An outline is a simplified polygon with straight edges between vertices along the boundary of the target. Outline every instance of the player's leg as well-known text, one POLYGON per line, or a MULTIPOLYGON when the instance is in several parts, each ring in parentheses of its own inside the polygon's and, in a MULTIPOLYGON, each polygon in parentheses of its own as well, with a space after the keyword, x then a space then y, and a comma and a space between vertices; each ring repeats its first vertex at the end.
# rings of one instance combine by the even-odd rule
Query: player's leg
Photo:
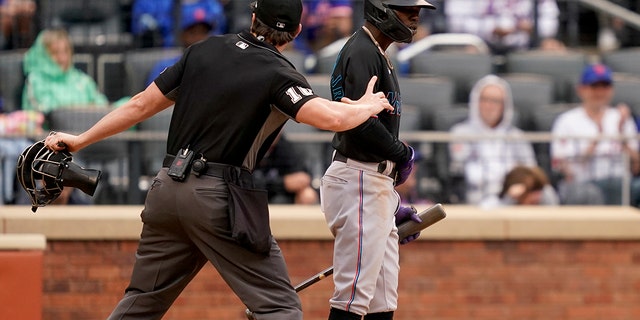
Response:
MULTIPOLYGON (((393 311, 397 310, 398 292, 398 279, 400 267, 399 264, 399 239, 396 226, 394 221, 392 232, 387 236, 386 247, 384 258, 377 281, 375 294, 370 303, 369 313, 364 319, 393 319, 393 311)), ((398 199, 398 204, 399 206, 399 196, 398 199)))
POLYGON ((375 293, 377 279, 383 262, 386 240, 392 230, 393 222, 393 215, 397 201, 392 185, 392 179, 377 173, 354 169, 341 162, 333 162, 323 178, 322 193, 322 206, 329 228, 335 237, 334 250, 334 272, 333 277, 336 290, 330 301, 332 308, 361 315, 367 314, 371 300, 375 293))

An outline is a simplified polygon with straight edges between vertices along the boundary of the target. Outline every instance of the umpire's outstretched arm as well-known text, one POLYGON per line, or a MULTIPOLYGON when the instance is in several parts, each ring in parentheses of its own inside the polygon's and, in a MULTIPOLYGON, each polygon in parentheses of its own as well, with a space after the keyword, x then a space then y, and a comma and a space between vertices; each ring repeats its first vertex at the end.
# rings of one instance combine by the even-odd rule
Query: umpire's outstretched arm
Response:
MULTIPOLYGON (((70 152, 75 152, 89 145, 126 130, 132 126, 147 119, 174 104, 174 100, 167 98, 153 82, 145 90, 137 94, 124 104, 106 115, 88 130, 78 135, 73 135, 59 132, 54 135, 48 135, 44 143, 49 149, 58 151, 66 148, 70 152)), ((345 131, 353 128, 385 109, 389 110, 393 109, 382 92, 373 93, 373 88, 377 79, 374 75, 370 81, 366 93, 359 99, 355 101, 344 97, 340 103, 321 98, 315 98, 302 105, 296 116, 296 121, 308 124, 324 130, 339 131, 345 131)))

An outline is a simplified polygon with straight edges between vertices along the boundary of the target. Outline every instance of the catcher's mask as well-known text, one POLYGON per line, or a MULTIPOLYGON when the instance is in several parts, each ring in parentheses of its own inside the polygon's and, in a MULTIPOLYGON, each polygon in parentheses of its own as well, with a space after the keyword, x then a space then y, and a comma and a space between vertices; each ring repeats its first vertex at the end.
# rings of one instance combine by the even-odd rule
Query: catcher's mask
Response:
POLYGON ((43 139, 26 148, 18 158, 16 171, 18 180, 23 188, 30 196, 32 203, 32 211, 35 212, 37 208, 45 206, 57 199, 65 186, 78 188, 85 193, 92 196, 94 193, 101 176, 101 171, 93 169, 85 169, 72 162, 72 155, 66 150, 55 152, 46 148, 43 139))
POLYGON ((430 9, 437 9, 433 5, 425 0, 365 0, 364 7, 364 11, 365 19, 374 25, 384 34, 396 42, 410 43, 413 38, 414 32, 402 22, 393 10, 394 8, 401 7, 408 7, 415 6, 430 9))

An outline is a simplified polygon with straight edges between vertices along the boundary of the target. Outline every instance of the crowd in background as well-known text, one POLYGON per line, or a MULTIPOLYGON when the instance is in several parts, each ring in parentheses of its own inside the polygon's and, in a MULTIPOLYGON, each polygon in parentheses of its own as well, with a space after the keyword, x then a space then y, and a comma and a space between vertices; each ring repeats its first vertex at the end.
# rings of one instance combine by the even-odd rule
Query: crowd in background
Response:
MULTIPOLYGON (((106 33, 123 33, 132 35, 134 39, 129 48, 182 45, 178 35, 188 21, 183 20, 181 12, 205 8, 206 20, 212 25, 211 34, 237 32, 248 27, 249 0, 111 0, 105 1, 1 0, 0 5, 0 45, 5 49, 29 48, 41 29, 59 26, 89 26, 101 25, 106 33), (107 15, 115 16, 115 26, 111 26, 111 18, 107 15)), ((563 47, 567 41, 571 45, 598 45, 605 49, 634 46, 638 45, 638 32, 619 18, 613 17, 580 7, 574 11, 576 0, 537 0, 537 6, 530 0, 433 0, 438 10, 422 12, 422 28, 415 38, 419 38, 436 33, 471 33, 479 36, 487 42, 494 53, 503 53, 511 50, 528 49, 533 47, 554 48, 563 47), (569 21, 578 21, 580 44, 568 39, 571 26, 569 21)), ((351 34, 363 16, 364 0, 304 0, 303 30, 293 46, 307 52, 314 52, 336 40, 351 34)), ((640 3, 632 0, 616 0, 611 2, 636 13, 640 3)))
MULTIPOLYGON (((39 135, 48 129, 47 116, 54 109, 82 105, 117 107, 120 101, 109 101, 98 88, 95 79, 73 66, 73 54, 79 50, 94 50, 114 44, 123 50, 157 47, 186 47, 210 35, 237 32, 249 26, 249 0, 117 0, 105 1, 0 0, 0 46, 5 50, 24 50, 24 85, 20 93, 21 110, 1 110, 0 136, 10 136, 1 139, 0 158, 3 170, 0 194, 4 203, 23 203, 11 178, 13 161, 32 140, 21 137, 39 135), (92 33, 94 25, 101 25, 100 30, 117 34, 115 42, 92 33), (105 11, 107 7, 115 10, 115 20, 105 11)), ((581 145, 559 146, 563 141, 556 141, 552 146, 554 161, 553 173, 540 170, 531 144, 494 141, 471 143, 454 143, 450 145, 451 166, 460 176, 462 185, 457 198, 460 202, 486 206, 521 204, 620 204, 620 180, 624 172, 591 172, 587 163, 592 160, 593 166, 610 168, 613 164, 602 164, 603 158, 623 152, 631 158, 631 177, 638 175, 638 143, 599 143, 594 141, 581 145), (574 174, 578 166, 581 172, 590 171, 594 176, 574 174), (571 163, 578 156, 580 161, 571 163)), ((533 49, 563 51, 575 45, 609 50, 640 45, 640 33, 619 19, 581 9, 578 17, 566 16, 572 1, 539 0, 536 8, 530 0, 431 0, 438 10, 422 10, 422 23, 415 40, 439 33, 472 33, 483 40, 494 55, 504 55, 510 52, 533 49), (580 19, 580 44, 569 40, 567 20, 580 19)), ((312 55, 334 42, 351 35, 362 17, 363 0, 303 0, 302 32, 289 49, 312 55)), ((497 75, 489 75, 476 82, 469 96, 467 120, 451 128, 452 134, 497 134, 518 135, 522 133, 513 120, 513 101, 509 85, 497 75)), ((594 123, 592 135, 611 133, 638 134, 629 107, 605 108, 610 106, 614 83, 607 66, 597 64, 584 70, 576 90, 580 103, 571 114, 587 111, 580 119, 587 125, 594 123)), ((317 203, 317 191, 307 168, 294 159, 296 145, 282 137, 282 146, 274 145, 259 172, 265 178, 264 185, 272 188, 272 202, 310 204, 317 203), (295 177, 295 188, 287 183, 295 177)), ((415 173, 409 190, 398 190, 406 203, 430 202, 416 191, 419 186, 415 173)), ((157 63, 146 78, 147 85, 166 67, 174 63, 180 56, 172 56, 157 63)), ((640 205, 640 184, 631 180, 631 204, 640 205)), ((634 12, 640 9, 640 1, 616 0, 615 2, 634 12)), ((554 125, 554 132, 569 135, 577 132, 565 132, 570 126, 554 125)), ((65 195, 62 203, 74 203, 72 195, 65 195)))

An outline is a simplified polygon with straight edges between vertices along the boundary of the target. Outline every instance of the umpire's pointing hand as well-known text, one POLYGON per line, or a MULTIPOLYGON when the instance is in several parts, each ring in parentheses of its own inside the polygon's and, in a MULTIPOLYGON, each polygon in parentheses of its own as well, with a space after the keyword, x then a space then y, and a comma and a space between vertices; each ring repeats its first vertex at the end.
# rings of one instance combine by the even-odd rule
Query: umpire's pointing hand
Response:
POLYGON ((346 97, 341 98, 341 102, 345 103, 354 104, 365 104, 370 106, 371 114, 373 117, 383 110, 393 111, 394 109, 390 104, 388 100, 385 96, 383 92, 373 92, 374 87, 377 80, 377 76, 373 76, 368 83, 366 91, 362 97, 358 100, 354 101, 346 97))

